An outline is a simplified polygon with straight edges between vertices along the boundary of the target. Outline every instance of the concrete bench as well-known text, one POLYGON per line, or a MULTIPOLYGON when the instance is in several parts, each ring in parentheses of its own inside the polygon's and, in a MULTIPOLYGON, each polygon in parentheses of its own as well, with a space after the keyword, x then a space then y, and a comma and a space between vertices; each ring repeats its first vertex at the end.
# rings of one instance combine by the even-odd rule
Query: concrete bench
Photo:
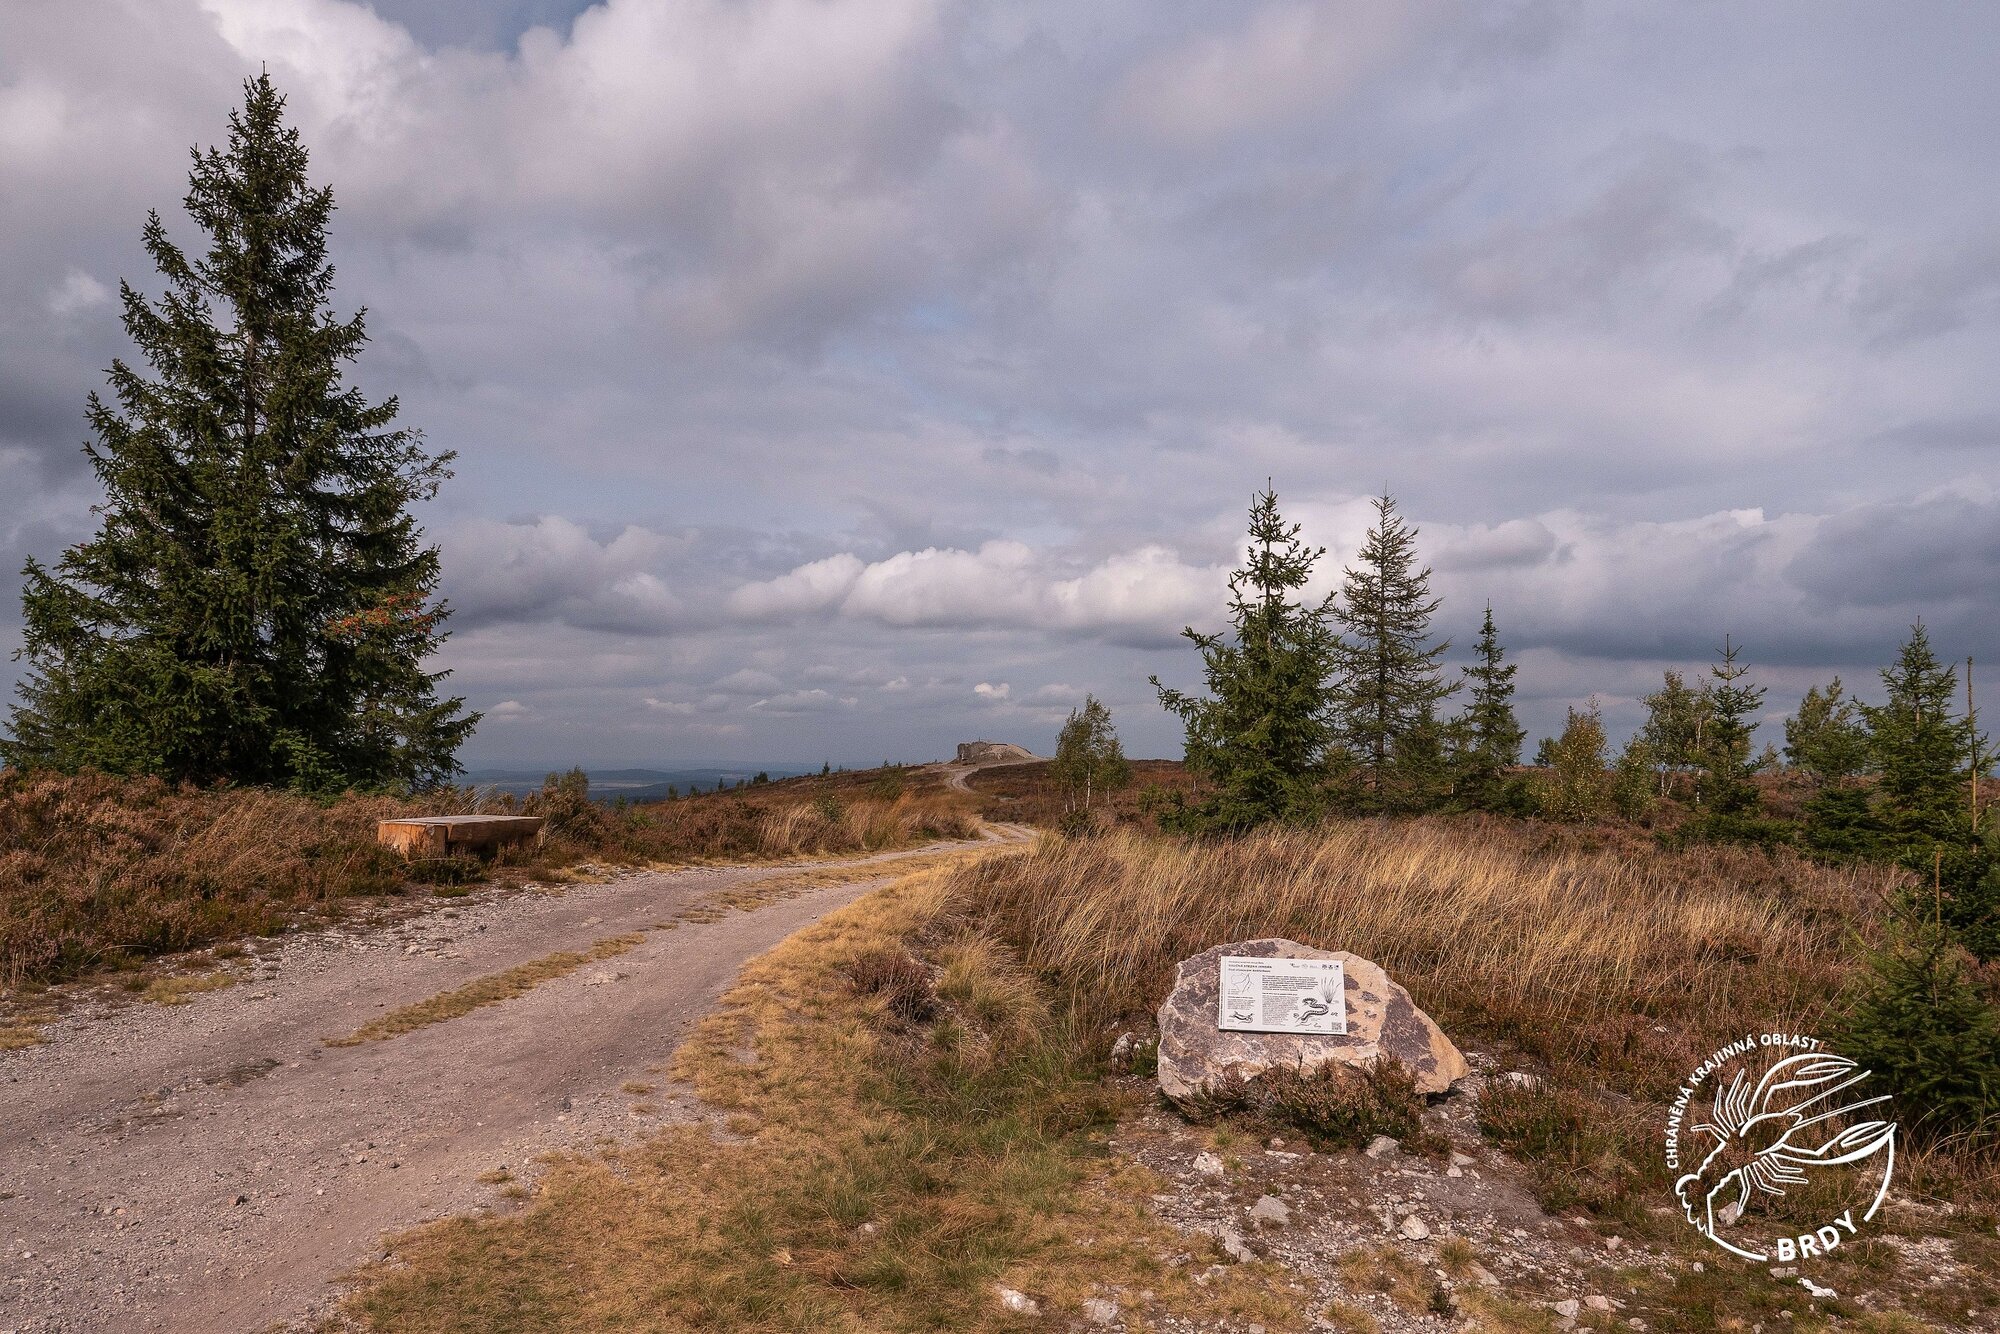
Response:
POLYGON ((459 852, 482 852, 535 837, 543 824, 542 817, 491 815, 456 815, 385 820, 378 822, 378 842, 395 849, 410 859, 447 856, 459 852))

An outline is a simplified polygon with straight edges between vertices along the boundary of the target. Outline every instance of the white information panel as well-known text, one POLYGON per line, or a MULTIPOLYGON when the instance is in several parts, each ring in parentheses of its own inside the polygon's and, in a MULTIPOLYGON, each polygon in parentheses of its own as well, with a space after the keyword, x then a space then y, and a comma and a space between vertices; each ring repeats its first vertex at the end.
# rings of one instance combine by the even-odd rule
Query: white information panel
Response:
POLYGON ((1346 1034, 1347 1028, 1344 994, 1344 972, 1341 960, 1226 956, 1221 959, 1219 1029, 1228 1030, 1313 1034, 1346 1034))

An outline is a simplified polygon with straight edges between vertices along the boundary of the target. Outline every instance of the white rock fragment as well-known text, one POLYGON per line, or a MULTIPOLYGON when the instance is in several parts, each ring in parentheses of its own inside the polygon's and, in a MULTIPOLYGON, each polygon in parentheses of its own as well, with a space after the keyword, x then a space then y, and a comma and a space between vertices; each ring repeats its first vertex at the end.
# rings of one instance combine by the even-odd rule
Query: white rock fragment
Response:
POLYGON ((1097 1325, 1110 1325, 1117 1320, 1120 1309, 1117 1303, 1104 1298, 1094 1297, 1085 1299, 1082 1303, 1082 1312, 1086 1319, 1097 1325))
POLYGON ((1378 1135, 1371 1140, 1364 1150, 1365 1155, 1372 1159, 1380 1160, 1398 1152, 1400 1148, 1399 1140, 1386 1135, 1378 1135))
POLYGON ((1581 1303, 1576 1298, 1567 1298, 1554 1303, 1553 1309, 1557 1315, 1572 1318, 1578 1315, 1581 1309, 1581 1303))
POLYGON ((1813 1298, 1828 1299, 1835 1298, 1839 1295, 1836 1290, 1818 1285, 1809 1278, 1801 1275, 1797 1281, 1813 1298))
POLYGON ((1430 1230, 1427 1224, 1414 1213, 1404 1218, 1400 1230, 1401 1234, 1406 1238, 1413 1241, 1420 1241, 1426 1239, 1430 1236, 1430 1230))
POLYGON ((1204 1151, 1197 1155, 1193 1161, 1193 1170, 1201 1176, 1218 1179, 1224 1175, 1226 1169, 1221 1159, 1212 1152, 1204 1151))
POLYGON ((1001 1305, 1009 1311, 1027 1315, 1039 1315, 1039 1305, 1037 1301, 1018 1291, 996 1284, 995 1293, 1001 1305))

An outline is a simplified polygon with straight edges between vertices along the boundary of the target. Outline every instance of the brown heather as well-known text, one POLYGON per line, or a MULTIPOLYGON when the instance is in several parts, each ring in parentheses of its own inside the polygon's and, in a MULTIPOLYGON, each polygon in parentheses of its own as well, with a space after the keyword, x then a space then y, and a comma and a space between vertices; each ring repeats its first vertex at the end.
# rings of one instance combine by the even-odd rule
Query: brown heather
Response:
MULTIPOLYGON (((459 813, 478 808, 475 792, 449 789, 414 799, 349 794, 330 802, 268 789, 176 787, 156 780, 0 770, 0 990, 46 982, 237 936, 267 933, 303 916, 338 914, 349 897, 407 893, 413 880, 448 882, 487 875, 496 868, 473 863, 412 867, 374 843, 376 821, 400 815, 459 813)), ((816 796, 810 785, 771 785, 619 810, 578 802, 562 809, 532 798, 526 808, 550 816, 548 835, 538 847, 507 853, 496 867, 504 875, 540 874, 582 862, 640 865, 800 856, 899 847, 929 839, 975 837, 979 828, 967 799, 935 791, 873 797, 854 784, 816 796)))
POLYGON ((374 843, 374 822, 411 808, 390 798, 348 797, 327 806, 292 794, 253 789, 218 791, 176 787, 151 779, 31 774, 0 770, 0 988, 58 978, 130 957, 186 949, 224 937, 268 931, 290 916, 350 895, 387 893, 401 884, 403 864, 374 843))

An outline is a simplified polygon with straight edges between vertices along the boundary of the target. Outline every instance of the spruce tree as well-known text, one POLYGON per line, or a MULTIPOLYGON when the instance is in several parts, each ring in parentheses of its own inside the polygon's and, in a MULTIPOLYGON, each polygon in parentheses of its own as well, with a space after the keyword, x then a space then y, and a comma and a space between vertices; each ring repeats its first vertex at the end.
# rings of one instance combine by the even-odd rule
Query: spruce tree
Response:
POLYGON ((1846 998, 1833 1036, 1842 1052, 1876 1073, 1893 1096, 1898 1124, 1920 1144, 1953 1138, 1976 1150, 2000 1144, 2000 1011, 1981 993, 1973 967, 1951 933, 1934 923, 1906 918, 1896 924, 1887 940, 1868 957, 1868 965, 1846 998))
POLYGON ((1450 643, 1428 641, 1429 622, 1440 603, 1428 593, 1429 568, 1416 569, 1415 541, 1419 531, 1405 523, 1386 493, 1374 502, 1378 517, 1358 556, 1359 568, 1347 568, 1340 604, 1332 613, 1347 634, 1340 647, 1340 706, 1345 742, 1361 766, 1378 801, 1390 795, 1394 787, 1393 762, 1398 744, 1433 717, 1435 707, 1458 688, 1444 681, 1440 661, 1450 643))
POLYGON ((151 367, 150 377, 118 360, 107 373, 115 404, 90 395, 88 457, 105 491, 100 531, 49 567, 31 559, 24 568, 25 679, 0 756, 15 765, 157 774, 171 779, 287 784, 308 788, 421 786, 458 772, 453 752, 475 723, 456 698, 440 700, 425 661, 441 640, 437 550, 424 546, 409 505, 434 495, 451 457, 426 454, 416 431, 394 428, 396 400, 370 405, 341 375, 367 342, 362 314, 341 322, 329 306, 334 272, 326 257, 332 192, 308 184, 306 154, 267 75, 246 83, 244 106, 231 114, 227 148, 195 152, 185 210, 209 238, 205 253, 192 257, 171 241, 157 213, 149 214, 142 240, 167 289, 156 302, 121 283, 124 327, 151 367))
POLYGON ((1714 682, 1708 691, 1709 713, 1695 756, 1705 780, 1697 798, 1713 816, 1732 817, 1754 812, 1759 804, 1759 792, 1751 777, 1756 767, 1752 757, 1752 740, 1757 724, 1755 717, 1765 695, 1765 688, 1746 683, 1748 665, 1737 661, 1741 650, 1726 635, 1719 662, 1710 668, 1714 682))
POLYGON ((1953 712, 1957 687, 1956 669, 1939 663, 1920 620, 1902 647, 1895 664, 1880 673, 1888 698, 1881 706, 1860 705, 1871 735, 1872 758, 1879 775, 1878 793, 1893 828, 1904 837, 1952 838, 1966 817, 1964 798, 1970 741, 1966 720, 1953 712))
POLYGON ((1511 704, 1517 665, 1504 662, 1505 651, 1499 640, 1490 602, 1486 606, 1473 665, 1463 669, 1463 683, 1470 688, 1467 706, 1459 721, 1461 787, 1477 801, 1489 795, 1504 770, 1517 764, 1526 733, 1520 726, 1511 704))
POLYGON ((1185 729, 1185 764, 1213 790, 1200 802, 1183 801, 1162 811, 1163 824, 1193 832, 1238 832, 1268 821, 1309 819, 1323 810, 1337 742, 1331 686, 1340 643, 1332 627, 1332 595, 1316 604, 1295 600, 1324 551, 1301 544, 1298 525, 1284 523, 1269 487, 1252 501, 1247 562, 1229 577, 1231 633, 1211 636, 1187 627, 1182 633, 1201 650, 1209 696, 1197 696, 1163 686, 1157 676, 1151 678, 1163 706, 1181 718, 1185 729))
POLYGON ((1975 735, 1970 719, 1953 711, 1957 684, 1955 669, 1938 662, 1920 621, 1901 649, 1896 663, 1880 673, 1889 697, 1882 706, 1861 705, 1869 726, 1874 763, 1879 776, 1873 819, 1881 843, 1918 878, 1910 909, 1953 933, 1959 943, 1982 959, 2000 958, 2000 856, 1972 825, 1966 787, 1975 767, 1983 773, 1987 765, 1985 739, 1975 735))

